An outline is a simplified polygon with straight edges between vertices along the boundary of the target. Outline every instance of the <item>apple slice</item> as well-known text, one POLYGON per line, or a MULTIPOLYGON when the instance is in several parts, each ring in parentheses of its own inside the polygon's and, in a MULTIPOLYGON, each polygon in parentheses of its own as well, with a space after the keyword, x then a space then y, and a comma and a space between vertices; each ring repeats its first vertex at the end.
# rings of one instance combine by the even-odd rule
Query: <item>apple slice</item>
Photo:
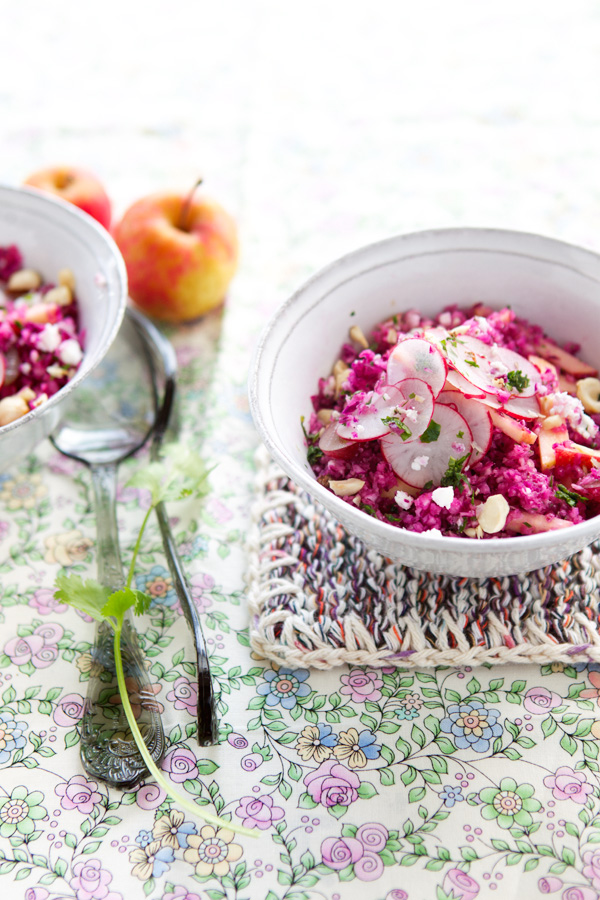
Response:
POLYGON ((550 514, 546 515, 539 513, 530 513, 517 511, 513 511, 509 516, 505 525, 505 530, 515 532, 521 534, 529 534, 546 532, 570 527, 573 523, 569 521, 550 514))
POLYGON ((560 417, 555 417, 560 420, 555 427, 544 427, 545 423, 542 421, 542 427, 538 435, 538 449, 541 468, 543 472, 554 467, 556 463, 556 454, 555 449, 556 445, 564 444, 569 438, 569 432, 564 418, 560 417))
POLYGON ((356 452, 357 446, 355 441, 345 440, 338 435, 336 430, 337 424, 337 420, 332 420, 325 428, 319 440, 319 447, 325 455, 335 458, 345 459, 350 457, 356 452))
POLYGON ((517 443, 522 443, 533 444, 537 439, 537 435, 522 425, 515 419, 497 410, 491 410, 490 414, 493 425, 517 443))
POLYGON ((387 461, 395 473, 404 481, 412 487, 423 488, 430 483, 432 487, 439 486, 451 463, 464 457, 469 458, 472 447, 472 435, 465 419, 454 409, 443 404, 435 404, 434 413, 426 433, 416 440, 405 442, 396 434, 391 433, 380 439, 382 451, 387 461))
POLYGON ((369 402, 364 402, 348 414, 343 411, 337 424, 337 434, 345 440, 362 441, 375 439, 392 432, 398 435, 404 441, 414 440, 424 433, 431 420, 434 403, 433 394, 428 384, 418 378, 407 378, 394 385, 383 385, 378 391, 366 396, 369 402))
POLYGON ((472 448, 469 463, 471 466, 486 453, 490 446, 493 433, 492 424, 489 410, 477 400, 467 398, 458 390, 445 390, 439 394, 436 406, 441 403, 452 407, 465 419, 471 431, 472 437, 472 448))
POLYGON ((434 344, 421 338, 408 338, 397 344, 390 354, 387 364, 387 377, 388 383, 393 385, 406 378, 415 377, 421 379, 430 386, 434 397, 438 396, 444 385, 448 366, 442 354, 434 344))
POLYGON ((572 375, 577 379, 590 376, 596 376, 598 373, 597 369, 586 363, 549 340, 543 339, 538 342, 536 346, 536 353, 552 363, 566 373, 572 375))

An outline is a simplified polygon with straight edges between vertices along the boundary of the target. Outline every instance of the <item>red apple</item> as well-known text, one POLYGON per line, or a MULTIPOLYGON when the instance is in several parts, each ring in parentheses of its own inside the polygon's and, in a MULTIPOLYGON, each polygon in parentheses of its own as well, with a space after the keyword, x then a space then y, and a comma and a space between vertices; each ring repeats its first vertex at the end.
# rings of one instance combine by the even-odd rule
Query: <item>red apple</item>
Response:
POLYGON ((33 173, 25 180, 25 184, 58 196, 64 200, 69 202, 90 215, 106 228, 110 229, 111 215, 111 202, 103 186, 96 176, 80 168, 68 166, 55 166, 39 170, 33 173))
POLYGON ((238 264, 238 241, 236 224, 231 216, 217 203, 194 191, 190 195, 168 192, 157 193, 139 200, 129 208, 114 229, 113 235, 127 266, 130 295, 135 304, 152 318, 174 323, 190 321, 198 318, 221 304, 238 264))

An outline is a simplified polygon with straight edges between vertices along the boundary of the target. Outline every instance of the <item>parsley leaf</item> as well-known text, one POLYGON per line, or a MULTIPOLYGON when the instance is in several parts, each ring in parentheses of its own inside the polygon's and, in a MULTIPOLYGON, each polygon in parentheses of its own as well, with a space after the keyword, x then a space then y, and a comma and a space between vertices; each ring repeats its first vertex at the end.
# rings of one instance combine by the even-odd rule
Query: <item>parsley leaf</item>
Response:
POLYGON ((74 608, 98 621, 104 621, 105 617, 102 611, 111 593, 110 589, 93 580, 83 581, 80 576, 75 574, 67 575, 63 573, 59 573, 56 578, 56 587, 55 596, 57 600, 74 608))
POLYGON ((381 418, 382 423, 390 426, 393 431, 401 437, 404 441, 412 436, 412 432, 398 416, 388 416, 381 418))
POLYGON ((420 437, 420 441, 424 443, 429 443, 437 441, 439 437, 441 430, 441 426, 432 419, 429 424, 427 428, 420 437))
POLYGON ((530 379, 519 370, 515 370, 507 373, 506 378, 506 383, 508 387, 512 388, 521 394, 530 384, 530 379))
POLYGON ((468 480, 463 471, 464 466, 468 457, 468 453, 459 459, 454 458, 450 458, 447 470, 441 480, 441 486, 461 487, 464 482, 468 484, 468 480))

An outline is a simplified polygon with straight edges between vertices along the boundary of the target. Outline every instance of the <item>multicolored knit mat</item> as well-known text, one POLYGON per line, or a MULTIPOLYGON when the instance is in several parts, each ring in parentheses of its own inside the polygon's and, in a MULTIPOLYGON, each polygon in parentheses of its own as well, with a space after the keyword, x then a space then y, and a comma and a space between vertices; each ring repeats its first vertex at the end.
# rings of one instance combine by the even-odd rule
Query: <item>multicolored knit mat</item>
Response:
POLYGON ((523 575, 482 581, 424 573, 396 564, 365 547, 360 540, 348 534, 325 509, 296 487, 261 448, 257 453, 257 493, 250 544, 249 597, 251 646, 257 654, 280 663, 325 669, 342 664, 413 667, 478 665, 486 663, 531 662, 540 664, 600 662, 599 601, 600 547, 597 543, 565 562, 523 575))

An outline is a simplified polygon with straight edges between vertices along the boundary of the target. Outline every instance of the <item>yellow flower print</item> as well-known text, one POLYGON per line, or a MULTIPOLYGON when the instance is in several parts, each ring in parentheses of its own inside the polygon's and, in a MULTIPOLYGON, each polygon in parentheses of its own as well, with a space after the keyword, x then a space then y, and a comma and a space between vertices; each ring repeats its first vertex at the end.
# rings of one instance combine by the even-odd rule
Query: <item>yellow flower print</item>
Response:
POLYGON ((232 842, 234 837, 234 832, 225 828, 216 829, 212 826, 206 824, 197 835, 188 835, 188 848, 184 852, 184 859, 188 862, 195 864, 195 873, 200 876, 215 875, 221 877, 229 873, 229 864, 237 860, 242 856, 243 850, 241 846, 232 842))
POLYGON ((93 545, 93 541, 83 536, 82 532, 76 529, 56 535, 50 535, 45 538, 46 553, 44 558, 47 563, 53 564, 57 563, 62 566, 70 566, 85 559, 90 549, 93 545))
POLYGON ((47 494, 47 488, 42 482, 42 475, 33 473, 29 475, 18 474, 3 483, 0 493, 0 500, 9 510, 30 509, 34 508, 40 499, 47 494))
POLYGON ((364 768, 368 760, 377 759, 381 750, 381 745, 375 744, 375 736, 370 730, 366 729, 358 733, 354 727, 340 733, 338 743, 333 752, 337 759, 346 763, 351 768, 364 768))

